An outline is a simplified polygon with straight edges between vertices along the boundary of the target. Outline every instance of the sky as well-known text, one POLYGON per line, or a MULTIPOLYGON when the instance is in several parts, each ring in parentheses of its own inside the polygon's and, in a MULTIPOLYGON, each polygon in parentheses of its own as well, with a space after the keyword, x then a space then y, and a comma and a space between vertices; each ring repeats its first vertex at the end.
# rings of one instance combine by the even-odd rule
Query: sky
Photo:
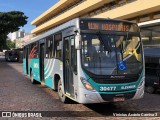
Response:
POLYGON ((28 17, 27 21, 29 22, 22 28, 20 28, 26 31, 24 32, 29 32, 35 28, 35 26, 33 26, 32 27, 31 22, 40 15, 51 7, 59 1, 60 0, 0 0, 0 12, 18 11, 24 12, 24 14, 28 17))

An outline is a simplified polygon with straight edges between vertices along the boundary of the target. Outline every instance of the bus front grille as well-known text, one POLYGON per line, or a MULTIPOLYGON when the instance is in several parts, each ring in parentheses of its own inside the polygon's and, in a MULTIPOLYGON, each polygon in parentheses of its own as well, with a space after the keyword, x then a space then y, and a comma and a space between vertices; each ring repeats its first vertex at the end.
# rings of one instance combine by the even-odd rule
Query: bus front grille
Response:
POLYGON ((119 78, 114 79, 108 78, 92 78, 93 81, 100 84, 116 84, 125 83, 136 82, 138 79, 138 75, 137 77, 129 78, 125 78, 121 79, 123 78, 117 79, 119 78))

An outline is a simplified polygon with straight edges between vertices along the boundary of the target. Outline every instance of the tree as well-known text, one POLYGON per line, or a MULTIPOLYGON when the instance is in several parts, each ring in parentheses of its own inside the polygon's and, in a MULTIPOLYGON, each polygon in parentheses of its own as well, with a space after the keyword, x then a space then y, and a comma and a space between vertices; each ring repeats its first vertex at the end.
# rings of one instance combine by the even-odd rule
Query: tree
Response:
POLYGON ((23 14, 25 13, 18 11, 13 11, 9 12, 0 12, 0 49, 1 51, 6 44, 7 35, 11 32, 17 31, 26 24, 27 24, 27 19, 28 17, 23 14))
POLYGON ((8 49, 15 48, 15 41, 7 40, 6 39, 6 44, 5 49, 8 49))

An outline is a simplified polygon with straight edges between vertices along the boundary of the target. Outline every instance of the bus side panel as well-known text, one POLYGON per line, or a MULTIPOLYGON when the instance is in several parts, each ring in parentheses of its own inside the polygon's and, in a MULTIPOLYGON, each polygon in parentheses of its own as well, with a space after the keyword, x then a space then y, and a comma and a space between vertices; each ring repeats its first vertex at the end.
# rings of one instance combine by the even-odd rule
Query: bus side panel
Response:
POLYGON ((23 62, 23 70, 25 74, 27 74, 26 71, 26 59, 24 57, 23 62))
POLYGON ((52 88, 53 84, 53 75, 52 77, 53 67, 54 67, 53 64, 54 59, 45 59, 44 62, 44 71, 45 85, 46 85, 51 88, 52 88))
POLYGON ((63 71, 61 70, 63 70, 62 66, 62 62, 60 60, 56 59, 50 59, 45 61, 45 67, 46 65, 45 70, 45 84, 49 87, 53 89, 55 89, 54 76, 56 74, 60 76, 61 80, 63 79, 63 71))
MULTIPOLYGON (((29 66, 30 69, 28 70, 32 69, 33 76, 33 80, 34 79, 40 82, 39 69, 39 59, 38 58, 34 58, 30 60, 29 64, 30 68, 29 66)), ((30 74, 30 71, 29 72, 30 74)))

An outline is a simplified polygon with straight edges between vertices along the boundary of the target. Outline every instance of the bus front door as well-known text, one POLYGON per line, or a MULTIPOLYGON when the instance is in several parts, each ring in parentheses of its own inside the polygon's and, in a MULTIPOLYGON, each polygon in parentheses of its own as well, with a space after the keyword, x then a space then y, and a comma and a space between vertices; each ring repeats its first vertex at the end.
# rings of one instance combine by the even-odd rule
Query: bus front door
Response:
POLYGON ((44 82, 44 51, 45 47, 44 43, 41 43, 40 46, 40 59, 39 57, 40 61, 39 67, 40 69, 40 81, 43 82, 44 82))
POLYGON ((70 37, 66 37, 68 38, 65 38, 64 43, 63 56, 64 70, 64 88, 66 93, 70 95, 70 96, 74 98, 74 93, 73 78, 73 72, 71 67, 72 63, 71 58, 71 41, 70 37))

